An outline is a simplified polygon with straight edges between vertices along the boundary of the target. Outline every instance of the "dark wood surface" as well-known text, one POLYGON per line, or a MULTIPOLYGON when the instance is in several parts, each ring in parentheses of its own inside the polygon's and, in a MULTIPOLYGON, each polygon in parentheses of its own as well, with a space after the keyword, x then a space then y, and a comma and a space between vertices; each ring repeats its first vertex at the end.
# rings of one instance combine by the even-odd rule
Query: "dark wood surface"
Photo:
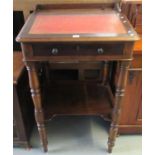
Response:
POLYGON ((142 68, 142 55, 138 54, 134 54, 132 62, 130 66, 131 69, 137 69, 137 70, 142 68))
MULTIPOLYGON (((91 91, 93 88, 88 89, 85 86, 85 90, 88 90, 87 100, 90 105, 87 112, 87 109, 81 108, 83 102, 79 101, 84 98, 76 98, 79 103, 75 106, 80 106, 80 110, 77 110, 77 113, 81 112, 82 113, 88 114, 92 113, 96 114, 101 113, 101 102, 99 99, 103 99, 104 108, 106 107, 109 100, 108 97, 112 99, 111 101, 114 101, 113 105, 114 105, 110 131, 109 135, 108 146, 108 152, 112 152, 112 149, 114 145, 118 129, 119 122, 120 118, 121 105, 123 104, 123 96, 125 92, 125 88, 127 79, 127 75, 130 62, 132 59, 132 51, 134 42, 139 38, 137 34, 134 30, 125 16, 120 16, 120 20, 126 29, 126 33, 123 35, 116 32, 116 35, 107 35, 103 34, 99 35, 93 34, 85 34, 81 37, 75 38, 69 35, 59 34, 61 35, 45 34, 38 34, 40 35, 32 34, 28 34, 29 31, 38 13, 42 13, 42 10, 36 10, 28 20, 20 33, 16 39, 21 42, 24 61, 28 71, 30 88, 33 101, 35 109, 35 117, 44 151, 47 152, 47 137, 45 128, 43 108, 46 104, 42 99, 43 92, 42 92, 40 83, 38 75, 38 71, 39 63, 48 62, 59 62, 79 61, 87 62, 94 61, 100 62, 107 61, 116 61, 121 64, 118 73, 118 79, 116 84, 116 88, 115 99, 113 95, 112 97, 111 89, 108 89, 109 93, 103 87, 104 94, 99 97, 98 94, 92 98, 90 97, 93 95, 91 91), (73 48, 68 56, 67 55, 53 56, 47 56, 45 52, 41 51, 42 55, 40 56, 37 52, 38 50, 34 51, 33 47, 34 42, 43 45, 43 47, 47 45, 47 43, 52 44, 55 42, 61 46, 62 42, 69 46, 75 45, 75 40, 77 45, 83 46, 83 43, 92 43, 96 47, 101 48, 97 45, 102 43, 103 47, 108 51, 107 55, 102 55, 92 56, 91 53, 87 55, 82 54, 90 47, 85 46, 87 49, 83 50, 81 55, 75 55, 73 48), (123 49, 120 53, 114 52, 116 53, 111 52, 111 48, 105 44, 108 43, 117 47, 116 44, 120 45, 121 42, 123 49), (99 100, 99 104, 94 106, 95 98, 99 100), (34 56, 35 51, 36 53, 34 56), (95 97, 98 96, 99 98, 95 97)), ((75 9, 71 10, 69 8, 68 13, 73 15, 78 12, 85 14, 85 13, 89 14, 96 13, 96 8, 89 10, 79 10, 75 9)), ((56 14, 61 12, 63 15, 67 11, 56 9, 58 10, 47 10, 47 13, 55 12, 56 14)), ((54 105, 53 110, 57 110, 52 113, 52 108, 50 114, 57 112, 58 106, 54 105)), ((107 14, 108 11, 98 10, 99 12, 101 11, 103 16, 107 14)), ((106 68, 104 68, 103 76, 107 74, 106 68)), ((96 86, 96 93, 97 93, 102 94, 96 86)), ((119 12, 113 11, 111 13, 116 15, 119 12)), ((65 113, 72 113, 69 111, 64 112, 60 110, 60 112, 65 113)), ((74 108, 70 108, 66 110, 75 110, 74 108)), ((71 97, 69 96, 69 98, 72 103, 71 97)), ((75 92, 78 89, 74 89, 75 92)), ((84 104, 85 107, 88 104, 84 104)), ((75 114, 75 111, 71 112, 75 114)), ((52 100, 49 101, 52 103, 52 100)), ((62 91, 61 89, 58 91, 62 91)), ((80 95, 79 97, 84 95, 80 95)))
POLYGON ((84 44, 79 43, 73 44, 74 43, 70 44, 65 43, 63 44, 59 43, 55 44, 47 44, 43 43, 41 44, 32 44, 33 50, 33 55, 36 56, 73 56, 71 55, 78 56, 87 56, 108 55, 121 55, 123 52, 124 45, 122 43, 104 44, 102 43, 98 44, 94 44, 90 43, 84 44))
POLYGON ((116 83, 115 98, 115 102, 112 115, 112 121, 109 135, 108 142, 108 152, 112 153, 112 149, 115 143, 116 137, 118 133, 118 128, 121 114, 122 106, 124 102, 123 103, 123 99, 125 92, 126 85, 127 79, 128 74, 129 62, 121 62, 119 66, 118 78, 117 79, 116 83))
POLYGON ((27 73, 24 66, 22 62, 22 53, 20 52, 14 52, 14 58, 13 56, 14 66, 14 70, 13 92, 13 145, 16 146, 23 146, 27 148, 30 148, 30 145, 29 140, 34 122, 33 109, 32 101, 29 90, 28 84, 28 80, 27 73))
POLYGON ((119 132, 120 134, 133 133, 142 133, 142 30, 142 6, 141 1, 132 3, 129 2, 125 3, 125 6, 123 6, 125 12, 129 19, 133 25, 136 31, 138 32, 141 39, 135 43, 133 51, 134 55, 133 56, 133 60, 131 64, 129 69, 129 73, 127 82, 127 86, 125 95, 124 99, 124 103, 122 107, 122 111, 119 128, 119 132))
POLYGON ((20 77, 24 69, 24 63, 22 61, 22 53, 20 52, 14 52, 13 57, 13 82, 15 85, 18 81, 18 80, 20 77))
POLYGON ((70 82, 56 82, 51 84, 51 86, 48 85, 48 88, 46 88, 44 93, 43 94, 43 103, 47 103, 43 105, 44 112, 45 110, 45 119, 49 119, 57 115, 98 115, 100 116, 107 117, 111 114, 112 106, 113 104, 109 94, 108 88, 105 86, 100 85, 95 83, 93 84, 92 82, 87 84, 83 83, 79 84, 80 83, 70 82))
POLYGON ((48 148, 47 147, 47 137, 45 129, 44 120, 44 115, 42 107, 41 98, 40 88, 39 77, 38 79, 36 64, 31 62, 26 62, 27 72, 28 70, 29 82, 31 94, 33 101, 35 109, 34 111, 35 113, 35 118, 37 125, 39 133, 42 143, 43 146, 44 152, 47 152, 48 148))
POLYGON ((121 118, 119 126, 119 133, 141 133, 142 131, 142 126, 141 128, 142 122, 142 71, 140 70, 130 70, 129 73, 128 78, 126 91, 124 101, 123 99, 124 103, 122 106, 122 111, 121 118), (132 129, 133 126, 133 131, 132 129), (134 129, 136 128, 137 130, 134 129), (126 128, 128 129, 125 129, 126 128))

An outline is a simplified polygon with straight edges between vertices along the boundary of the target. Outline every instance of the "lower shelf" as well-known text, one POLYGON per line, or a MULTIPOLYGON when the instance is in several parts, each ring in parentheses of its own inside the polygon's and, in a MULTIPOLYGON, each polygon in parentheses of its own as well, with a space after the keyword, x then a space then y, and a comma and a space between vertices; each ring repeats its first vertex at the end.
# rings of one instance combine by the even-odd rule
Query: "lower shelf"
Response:
POLYGON ((45 117, 46 120, 50 119, 52 116, 57 115, 100 115, 107 116, 111 114, 112 108, 112 101, 110 97, 108 88, 106 86, 102 86, 97 84, 70 84, 66 83, 64 84, 60 83, 62 84, 52 84, 46 88, 43 94, 43 106, 45 117))

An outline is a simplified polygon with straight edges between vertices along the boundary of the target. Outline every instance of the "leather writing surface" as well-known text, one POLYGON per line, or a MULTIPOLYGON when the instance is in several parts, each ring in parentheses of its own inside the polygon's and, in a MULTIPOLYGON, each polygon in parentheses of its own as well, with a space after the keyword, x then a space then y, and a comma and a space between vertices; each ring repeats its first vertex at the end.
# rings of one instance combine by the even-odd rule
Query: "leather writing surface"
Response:
POLYGON ((78 14, 80 15, 60 15, 38 14, 35 19, 31 28, 29 32, 29 34, 93 34, 97 33, 114 34, 122 34, 126 33, 126 30, 121 21, 119 17, 115 14, 107 14, 103 15, 99 14, 85 15, 78 14))

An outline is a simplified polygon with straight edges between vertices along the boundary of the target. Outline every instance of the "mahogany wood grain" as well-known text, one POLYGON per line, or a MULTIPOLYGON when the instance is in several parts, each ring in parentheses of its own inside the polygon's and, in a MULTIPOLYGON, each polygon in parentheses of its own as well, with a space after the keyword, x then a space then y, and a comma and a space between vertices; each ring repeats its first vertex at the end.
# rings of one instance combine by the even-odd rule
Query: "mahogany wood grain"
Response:
POLYGON ((140 40, 135 42, 134 49, 133 50, 134 54, 137 54, 142 55, 142 39, 140 39, 140 40))
POLYGON ((14 136, 13 138, 14 142, 14 146, 19 145, 19 144, 26 147, 27 148, 31 147, 30 146, 27 135, 26 134, 26 130, 23 118, 23 114, 21 110, 21 104, 19 100, 19 96, 20 96, 18 93, 17 86, 18 85, 14 84, 13 89, 13 109, 14 113, 13 114, 14 118, 13 122, 14 120, 13 129, 14 136))
POLYGON ((13 97, 13 146, 20 146, 28 148, 30 148, 30 141, 29 143, 31 133, 33 126, 34 123, 33 110, 32 100, 30 94, 28 84, 28 78, 27 73, 25 69, 24 65, 22 61, 22 53, 20 52, 15 51, 13 54, 13 97))
POLYGON ((87 84, 83 83, 77 83, 69 81, 70 82, 51 82, 51 83, 50 87, 48 84, 48 88, 44 88, 43 98, 44 106, 44 111, 46 111, 45 115, 45 119, 48 120, 57 115, 97 115, 107 117, 110 115, 112 107, 112 103, 110 98, 109 97, 109 93, 106 86, 97 85, 97 83, 92 83, 92 82, 87 84))
MULTIPOLYGON (((120 123, 120 127, 123 127, 125 125, 132 126, 133 124, 136 128, 136 124, 140 128, 141 126, 142 112, 141 114, 142 106, 141 108, 142 104, 142 71, 140 70, 132 70, 130 69, 127 82, 127 86, 124 99, 123 100, 124 104, 122 105, 122 109, 125 109, 122 111, 120 123)), ((138 130, 140 131, 142 130, 138 130)))
MULTIPOLYGON (((14 5, 14 10, 23 11, 23 12, 25 19, 26 20, 30 12, 31 11, 35 9, 36 4, 63 4, 63 3, 67 4, 72 3, 71 5, 75 4, 74 7, 78 6, 77 5, 76 3, 78 3, 80 4, 79 6, 81 7, 81 3, 85 3, 90 8, 94 7, 95 5, 97 9, 97 7, 102 5, 102 8, 105 8, 106 6, 102 4, 103 0, 91 0, 92 5, 88 5, 87 3, 90 3, 90 1, 86 0, 87 1, 83 0, 58 0, 60 1, 54 0, 34 0, 28 0, 30 1, 24 0, 15 0, 13 1, 14 5)), ((119 126, 119 133, 136 133, 137 131, 141 131, 141 126, 131 125, 126 122, 125 125, 123 125, 119 126)), ((142 53, 142 40, 135 42, 134 51, 132 51, 136 54, 140 54, 142 53)), ((139 61, 139 58, 138 58, 134 56, 133 61, 134 61, 132 67, 134 67, 134 69, 141 69, 139 61), (138 64, 137 62, 138 60, 138 64)), ((142 0, 122 0, 123 3, 128 4, 138 4, 142 3, 142 0)), ((58 66, 54 64, 51 65, 55 65, 51 67, 54 69, 55 66, 58 66)), ((124 111, 126 111, 126 109, 121 109, 124 111)), ((126 118, 125 116, 123 117, 128 119, 126 114, 126 118)), ((69 64, 68 67, 69 69, 71 66, 71 64, 69 68, 69 64)), ((61 68, 60 66, 57 68, 61 68)), ((56 7, 55 5, 53 8, 56 7)), ((141 57, 141 55, 140 56, 137 57, 141 57)), ((110 5, 109 6, 110 8, 110 5)), ((62 67, 63 69, 63 66, 62 67)), ((66 67, 67 69, 67 66, 66 67)), ((136 74, 135 75, 136 77, 136 74)))
POLYGON ((125 134, 141 134, 142 132, 142 126, 140 125, 119 125, 119 129, 118 134, 122 134, 120 135, 125 134))
POLYGON ((122 104, 123 102, 123 98, 125 91, 125 90, 127 79, 129 64, 129 62, 121 62, 119 69, 119 71, 118 80, 116 84, 115 101, 112 117, 112 119, 110 131, 108 141, 108 152, 111 153, 115 142, 118 131, 118 127, 120 119, 121 109, 122 104))
POLYGON ((137 68, 137 69, 141 69, 142 67, 142 56, 139 54, 134 54, 133 57, 133 59, 131 63, 130 68, 131 70, 137 68))
POLYGON ((16 84, 17 84, 18 80, 19 79, 21 74, 22 74, 24 66, 24 63, 22 61, 22 53, 20 52, 14 52, 13 57, 13 83, 16 84))
POLYGON ((124 44, 120 43, 117 43, 115 42, 111 44, 105 43, 95 43, 97 44, 88 43, 84 44, 80 43, 73 44, 73 43, 68 44, 66 43, 48 44, 44 43, 36 44, 32 44, 33 51, 33 55, 36 56, 49 56, 53 57, 58 56, 72 56, 70 55, 79 56, 95 56, 112 55, 122 55, 123 53, 124 47, 125 49, 124 44), (54 50, 58 50, 55 52, 54 54, 54 50))
POLYGON ((37 71, 35 67, 35 63, 28 63, 27 61, 26 66, 28 73, 29 79, 29 83, 31 91, 31 93, 33 101, 35 108, 35 117, 37 124, 38 129, 40 137, 41 137, 41 142, 43 146, 44 152, 47 152, 48 151, 47 144, 47 137, 45 129, 44 121, 44 117, 41 101, 40 86, 37 74, 37 71))
POLYGON ((129 69, 129 73, 127 83, 126 92, 124 98, 124 103, 122 107, 122 112, 119 127, 119 134, 141 133, 142 133, 142 1, 134 1, 133 3, 129 2, 123 3, 122 10, 127 16, 131 22, 135 29, 139 34, 141 39, 138 41, 136 41, 134 46, 133 53, 134 53, 132 62, 129 69))
MULTIPOLYGON (((43 145, 44 151, 47 151, 47 138, 44 123, 44 115, 42 106, 40 88, 40 84, 38 78, 37 68, 39 63, 48 62, 71 62, 69 61, 89 62, 118 61, 121 63, 120 68, 117 84, 115 98, 115 102, 114 106, 113 115, 111 127, 109 135, 108 146, 108 151, 111 152, 117 135, 118 127, 123 96, 124 95, 127 75, 127 70, 129 66, 129 63, 132 59, 132 52, 134 41, 138 40, 139 38, 137 34, 125 16, 121 15, 118 11, 108 10, 103 10, 102 8, 96 9, 71 9, 66 10, 58 10, 60 9, 52 10, 36 10, 27 21, 17 38, 17 41, 21 42, 24 61, 28 71, 29 76, 29 80, 31 91, 32 96, 35 108, 35 116, 40 136, 41 141, 43 145), (28 34, 31 27, 38 14, 43 14, 41 13, 46 12, 51 14, 55 13, 57 14, 59 13, 64 14, 69 13, 74 16, 77 12, 84 15, 93 14, 93 13, 98 14, 106 15, 110 13, 114 15, 118 14, 120 22, 121 22, 126 30, 126 34, 121 34, 116 31, 116 35, 106 34, 96 33, 92 34, 90 33, 82 35, 80 33, 80 37, 73 37, 69 34, 55 34, 57 35, 49 34, 28 34), (76 44, 83 47, 83 44, 87 45, 81 53, 75 54, 73 49, 67 56, 67 53, 63 55, 62 54, 58 55, 50 56, 45 52, 41 51, 41 55, 39 55, 39 48, 35 51, 34 51, 33 44, 35 43, 44 45, 43 47, 47 45, 47 43, 52 44, 57 43, 62 48, 62 43, 69 47, 76 44), (93 55, 88 52, 87 55, 83 54, 85 52, 89 49, 90 51, 89 45, 85 43, 92 43, 95 48, 100 43, 107 48, 107 55, 93 55), (112 46, 123 44, 123 48, 119 52, 111 52, 110 50, 114 51, 115 49, 111 47, 111 48, 105 46, 105 44, 109 44, 112 46), (36 52, 35 56, 34 52, 36 52)), ((82 101, 81 103, 78 97, 77 99, 75 103, 75 98, 71 102, 76 105, 80 109, 69 108, 65 111, 60 109, 60 112, 65 113, 84 113, 89 114, 91 113, 95 114, 101 113, 102 110, 104 114, 105 112, 103 108, 107 106, 107 110, 109 110, 109 106, 106 104, 114 100, 109 99, 113 96, 108 94, 104 88, 105 92, 103 94, 95 88, 96 92, 95 93, 93 88, 87 89, 92 92, 84 92, 87 98, 89 104, 82 104, 86 100, 82 97, 82 101), (99 99, 103 99, 103 103, 104 107, 101 107, 102 104, 96 105, 94 99, 98 96, 97 92, 103 96, 99 99), (86 109, 82 106, 87 107, 86 109), (107 97, 105 100, 105 95, 107 97), (108 95, 110 97, 108 100, 108 95)), ((58 112, 60 106, 57 104, 51 105, 57 114, 58 112)), ((105 64, 104 73, 105 75, 109 75, 105 64)), ((63 98, 59 93, 59 99, 63 98)), ((67 93, 65 90, 61 93, 67 93)), ((79 98, 84 95, 79 95, 79 98)), ((80 49, 77 47, 77 51, 80 49)), ((70 95, 65 95, 66 97, 70 95)), ((95 99, 100 102, 100 100, 95 99)))

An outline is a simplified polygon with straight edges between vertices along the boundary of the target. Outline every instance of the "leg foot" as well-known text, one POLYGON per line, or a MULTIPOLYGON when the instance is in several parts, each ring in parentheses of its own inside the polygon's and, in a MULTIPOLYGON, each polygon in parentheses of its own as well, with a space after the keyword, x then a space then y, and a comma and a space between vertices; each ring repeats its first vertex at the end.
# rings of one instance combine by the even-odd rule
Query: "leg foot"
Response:
POLYGON ((108 149, 108 153, 112 153, 112 148, 109 147, 108 149))
POLYGON ((48 152, 48 150, 47 146, 43 148, 44 153, 45 152, 48 152))
POLYGON ((111 139, 108 139, 108 153, 112 153, 113 145, 114 147, 114 141, 113 143, 111 139))

